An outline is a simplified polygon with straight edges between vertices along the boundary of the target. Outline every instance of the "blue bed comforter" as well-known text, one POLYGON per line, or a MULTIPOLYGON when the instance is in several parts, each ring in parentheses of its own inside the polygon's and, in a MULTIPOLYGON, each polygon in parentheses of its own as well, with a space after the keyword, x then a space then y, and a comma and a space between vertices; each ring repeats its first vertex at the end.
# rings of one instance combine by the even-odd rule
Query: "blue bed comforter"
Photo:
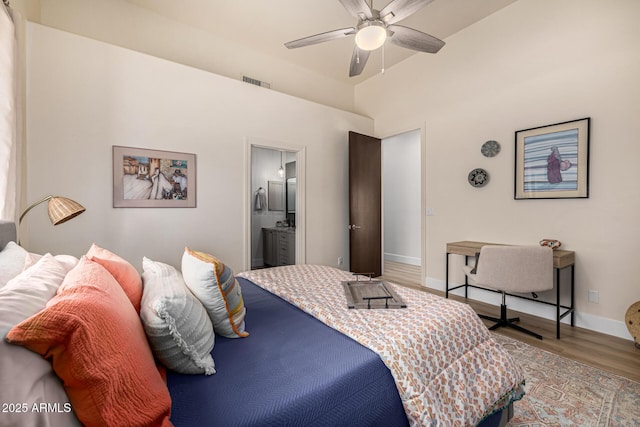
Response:
POLYGON ((239 277, 247 310, 246 325, 250 337, 231 339, 217 336, 212 354, 216 364, 217 373, 211 376, 195 375, 183 375, 168 371, 167 380, 172 399, 172 421, 176 427, 211 426, 407 426, 407 419, 391 373, 377 354, 274 295, 239 277))

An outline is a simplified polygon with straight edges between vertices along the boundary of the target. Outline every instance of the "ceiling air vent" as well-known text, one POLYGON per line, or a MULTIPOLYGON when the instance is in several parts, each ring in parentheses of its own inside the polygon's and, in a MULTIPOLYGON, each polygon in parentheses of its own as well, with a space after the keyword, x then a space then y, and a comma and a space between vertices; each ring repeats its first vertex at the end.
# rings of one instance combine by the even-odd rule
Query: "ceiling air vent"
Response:
POLYGON ((252 78, 247 76, 243 76, 242 81, 247 83, 266 88, 270 88, 270 83, 264 82, 260 80, 252 78))

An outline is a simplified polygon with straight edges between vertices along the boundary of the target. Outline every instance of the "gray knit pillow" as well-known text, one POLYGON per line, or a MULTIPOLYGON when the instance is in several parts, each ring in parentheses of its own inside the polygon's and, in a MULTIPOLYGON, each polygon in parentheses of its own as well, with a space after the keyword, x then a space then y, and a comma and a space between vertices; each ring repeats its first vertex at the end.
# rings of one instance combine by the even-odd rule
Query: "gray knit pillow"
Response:
POLYGON ((143 261, 143 291, 140 318, 154 354, 166 367, 177 372, 187 374, 203 374, 210 375, 216 372, 211 352, 214 346, 215 337, 212 324, 206 310, 187 288, 180 272, 170 265, 153 261, 145 257, 143 261))
POLYGON ((0 251, 0 288, 6 285, 7 282, 23 271, 25 264, 25 260, 28 253, 26 250, 14 242, 12 240, 6 244, 5 248, 0 251))

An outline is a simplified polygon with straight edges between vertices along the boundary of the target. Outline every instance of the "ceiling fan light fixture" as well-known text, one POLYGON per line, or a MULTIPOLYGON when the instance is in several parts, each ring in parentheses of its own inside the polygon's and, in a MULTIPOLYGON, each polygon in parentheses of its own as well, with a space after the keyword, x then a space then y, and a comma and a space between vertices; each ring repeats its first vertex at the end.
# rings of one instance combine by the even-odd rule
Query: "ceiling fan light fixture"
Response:
MULTIPOLYGON (((290 49, 312 45, 340 38, 350 37, 355 34, 355 47, 352 54, 349 69, 349 77, 359 76, 363 71, 371 52, 383 46, 387 40, 397 46, 415 51, 435 54, 444 46, 445 42, 435 37, 412 28, 397 24, 434 0, 385 0, 388 4, 381 10, 373 9, 373 0, 340 0, 343 6, 351 16, 357 19, 356 27, 349 27, 320 33, 285 43, 286 47, 290 49)), ((384 49, 382 59, 384 71, 384 49)))
POLYGON ((378 21, 367 21, 361 26, 359 28, 356 34, 355 39, 357 45, 360 49, 369 51, 374 50, 380 47, 385 43, 387 36, 387 31, 383 23, 378 21))

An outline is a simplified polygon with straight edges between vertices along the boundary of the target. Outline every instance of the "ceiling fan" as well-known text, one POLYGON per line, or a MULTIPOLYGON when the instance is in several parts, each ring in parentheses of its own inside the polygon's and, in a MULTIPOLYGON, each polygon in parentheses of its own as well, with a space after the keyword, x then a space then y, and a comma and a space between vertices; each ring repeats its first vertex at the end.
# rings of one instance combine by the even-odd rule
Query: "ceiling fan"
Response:
POLYGON ((430 35, 414 29, 395 24, 406 18, 434 0, 393 0, 381 10, 373 9, 373 0, 369 5, 366 0, 340 0, 341 3, 350 14, 359 20, 355 27, 350 27, 321 33, 285 43, 286 47, 290 49, 302 47, 348 36, 355 34, 356 45, 352 55, 349 74, 350 77, 360 75, 366 65, 370 52, 382 46, 387 39, 393 44, 410 49, 430 53, 436 53, 444 46, 445 42, 430 35))

